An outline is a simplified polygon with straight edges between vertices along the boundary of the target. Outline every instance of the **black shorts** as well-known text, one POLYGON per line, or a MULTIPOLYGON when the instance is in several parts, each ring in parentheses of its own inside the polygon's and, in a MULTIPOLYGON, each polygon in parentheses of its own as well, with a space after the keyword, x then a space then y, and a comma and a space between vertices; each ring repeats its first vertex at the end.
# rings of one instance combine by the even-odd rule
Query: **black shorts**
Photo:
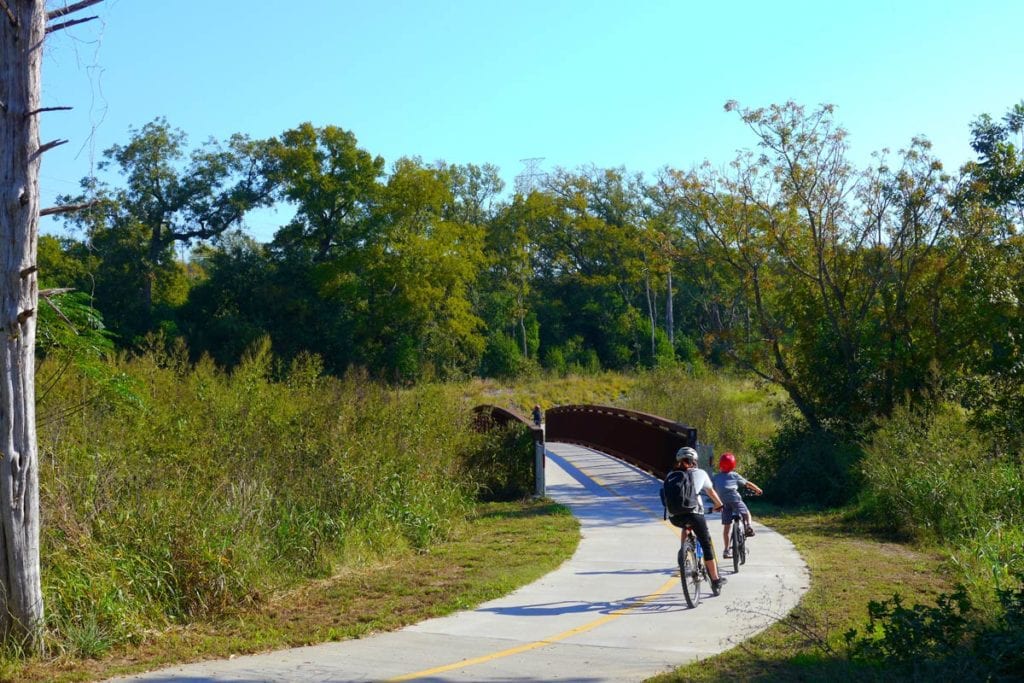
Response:
POLYGON ((705 560, 712 560, 716 559, 714 548, 704 515, 697 513, 682 513, 671 517, 671 522, 676 526, 683 526, 687 525, 691 526, 701 546, 705 560))

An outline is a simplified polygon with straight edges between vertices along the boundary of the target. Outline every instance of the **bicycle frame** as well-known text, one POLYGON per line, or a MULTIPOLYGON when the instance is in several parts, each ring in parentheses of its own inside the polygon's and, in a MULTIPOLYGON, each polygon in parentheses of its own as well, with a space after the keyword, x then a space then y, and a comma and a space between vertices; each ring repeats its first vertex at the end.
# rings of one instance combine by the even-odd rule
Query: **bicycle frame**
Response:
POLYGON ((682 590, 688 606, 693 609, 698 606, 701 600, 701 584, 710 581, 704 559, 703 549, 691 527, 687 526, 682 534, 680 548, 677 555, 682 590))
POLYGON ((743 529, 743 519, 741 514, 737 511, 733 511, 731 518, 730 536, 727 550, 730 550, 734 573, 738 573, 740 565, 745 564, 747 552, 746 549, 746 538, 743 529))

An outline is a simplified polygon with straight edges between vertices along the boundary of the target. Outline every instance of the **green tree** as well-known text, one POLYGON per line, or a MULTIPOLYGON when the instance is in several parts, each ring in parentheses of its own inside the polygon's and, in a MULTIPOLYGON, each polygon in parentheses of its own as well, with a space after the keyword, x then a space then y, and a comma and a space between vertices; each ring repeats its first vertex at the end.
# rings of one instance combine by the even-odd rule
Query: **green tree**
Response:
POLYGON ((588 169, 578 172, 559 170, 550 176, 542 191, 533 192, 526 200, 525 212, 533 253, 535 302, 541 333, 541 346, 557 345, 579 335, 585 346, 595 350, 605 366, 619 368, 633 365, 640 361, 650 329, 638 324, 645 302, 644 252, 641 241, 641 217, 642 187, 639 177, 627 175, 623 169, 588 169))
POLYGON ((721 330, 719 337, 734 358, 763 378, 783 386, 811 427, 830 425, 854 432, 907 396, 922 398, 938 387, 935 372, 953 367, 956 358, 941 345, 945 327, 957 312, 950 288, 964 276, 964 249, 983 230, 966 199, 956 192, 957 185, 930 154, 926 140, 914 140, 893 168, 882 157, 876 169, 858 173, 846 159, 845 132, 833 122, 831 106, 808 112, 793 102, 764 109, 740 110, 740 115, 759 141, 760 151, 741 154, 728 174, 706 169, 685 175, 680 185, 690 211, 698 218, 691 240, 706 259, 732 268, 750 325, 721 330))
POLYGON ((372 239, 373 224, 370 217, 380 186, 379 181, 384 169, 384 161, 359 148, 355 135, 336 126, 317 128, 310 123, 305 123, 268 142, 267 149, 271 165, 270 176, 279 189, 280 196, 296 208, 295 218, 275 234, 274 248, 303 252, 313 262, 323 262, 331 258, 345 258, 372 239))
POLYGON ((294 302, 295 298, 292 292, 285 296, 273 286, 276 269, 265 253, 266 249, 254 240, 241 234, 226 235, 216 247, 202 246, 193 251, 192 263, 201 267, 206 276, 189 290, 188 300, 181 310, 182 330, 193 358, 208 353, 219 365, 231 367, 240 362, 244 353, 264 337, 272 336, 277 346, 275 350, 283 356, 290 357, 281 347, 287 345, 287 336, 278 334, 275 324, 288 319, 281 307, 285 301, 294 302))
POLYGON ((997 438, 998 447, 1008 452, 1024 453, 1024 367, 1020 360, 1024 354, 1024 240, 1021 234, 1024 221, 1024 106, 1024 102, 1014 105, 998 122, 988 115, 982 116, 971 125, 972 145, 979 158, 965 166, 971 195, 981 201, 984 208, 977 209, 978 220, 998 225, 989 238, 968 245, 968 272, 957 291, 963 313, 957 322, 956 344, 962 363, 958 396, 963 403, 973 409, 973 421, 997 438))
POLYGON ((486 268, 481 278, 484 294, 479 305, 492 335, 499 335, 518 339, 519 358, 528 358, 536 355, 537 349, 530 346, 531 338, 527 328, 527 320, 533 279, 532 246, 527 228, 528 219, 525 199, 517 194, 510 203, 501 207, 495 216, 487 222, 485 250, 486 256, 486 268))
POLYGON ((127 342, 156 327, 160 320, 169 320, 167 310, 183 303, 188 284, 184 266, 176 257, 174 244, 217 239, 231 228, 238 227, 249 209, 270 203, 273 186, 266 173, 262 145, 240 134, 232 136, 225 146, 212 140, 190 154, 186 152, 187 137, 181 130, 173 128, 161 117, 137 129, 130 129, 130 141, 107 148, 100 170, 117 170, 124 184, 116 188, 92 177, 82 181, 84 195, 60 198, 63 204, 91 203, 90 209, 70 215, 69 224, 84 231, 87 242, 98 258, 96 277, 96 302, 116 332, 127 342), (163 311, 153 310, 164 303, 163 311))
POLYGON ((965 170, 977 183, 975 189, 987 203, 998 208, 1006 221, 1008 232, 1019 232, 1024 225, 1024 154, 1021 149, 1024 142, 1024 100, 1010 108, 1001 121, 997 121, 987 114, 981 116, 971 124, 972 147, 978 155, 977 161, 968 164, 965 170))
POLYGON ((483 323, 473 310, 470 294, 483 265, 484 227, 467 221, 458 213, 450 169, 443 165, 428 167, 416 158, 398 160, 383 190, 373 218, 379 232, 360 252, 361 267, 354 290, 347 286, 353 275, 344 269, 337 270, 331 286, 336 292, 353 291, 359 298, 353 304, 358 313, 358 333, 361 346, 373 366, 389 368, 397 379, 410 379, 433 373, 443 376, 475 370, 484 347, 483 323))
POLYGON ((654 182, 646 188, 648 221, 647 234, 648 244, 655 248, 655 258, 664 270, 666 291, 665 302, 665 329, 669 341, 680 359, 690 359, 695 351, 695 340, 705 342, 705 350, 714 360, 718 358, 718 348, 713 341, 726 330, 743 326, 749 318, 742 299, 734 294, 739 290, 732 268, 720 261, 709 257, 711 250, 704 240, 698 216, 691 212, 685 200, 686 175, 667 168, 660 171, 654 182))

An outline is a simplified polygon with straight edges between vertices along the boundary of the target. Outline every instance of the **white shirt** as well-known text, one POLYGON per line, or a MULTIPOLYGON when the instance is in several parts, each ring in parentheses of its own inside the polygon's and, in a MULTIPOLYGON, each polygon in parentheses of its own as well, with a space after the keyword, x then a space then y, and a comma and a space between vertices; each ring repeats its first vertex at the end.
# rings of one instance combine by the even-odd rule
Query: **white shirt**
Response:
POLYGON ((710 505, 711 500, 709 495, 707 501, 704 500, 704 491, 713 491, 713 484, 708 474, 703 470, 699 468, 695 468, 692 477, 694 486, 698 494, 698 512, 702 513, 707 505, 710 505))

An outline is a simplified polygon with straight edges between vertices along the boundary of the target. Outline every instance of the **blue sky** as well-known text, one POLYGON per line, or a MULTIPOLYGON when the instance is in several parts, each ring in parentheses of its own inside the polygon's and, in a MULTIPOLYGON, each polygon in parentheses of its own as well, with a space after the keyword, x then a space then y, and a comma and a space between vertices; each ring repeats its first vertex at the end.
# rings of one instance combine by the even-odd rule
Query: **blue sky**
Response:
MULTIPOLYGON (((351 129, 362 147, 390 162, 407 155, 456 163, 495 163, 508 183, 523 169, 522 158, 544 157, 543 169, 591 164, 652 173, 664 165, 686 169, 705 160, 725 165, 737 150, 755 144, 735 114, 722 111, 727 99, 756 107, 792 99, 809 106, 825 102, 837 105, 836 119, 850 132, 851 153, 863 164, 876 149, 905 147, 914 135, 926 135, 949 169, 970 159, 969 123, 981 113, 1001 114, 1024 97, 1024 3, 1008 0, 969 2, 757 2, 705 3, 640 0, 397 1, 265 0, 108 0, 88 11, 101 19, 48 37, 43 64, 43 101, 46 106, 72 105, 75 111, 45 114, 42 138, 71 140, 44 157, 41 180, 45 206, 59 193, 73 192, 111 144, 127 141, 129 126, 140 127, 160 115, 187 133, 192 144, 241 132, 267 138, 305 121, 351 129)), ((287 211, 255 214, 247 226, 255 237, 268 241, 287 211)), ((44 231, 60 232, 59 223, 45 222, 44 231)))

